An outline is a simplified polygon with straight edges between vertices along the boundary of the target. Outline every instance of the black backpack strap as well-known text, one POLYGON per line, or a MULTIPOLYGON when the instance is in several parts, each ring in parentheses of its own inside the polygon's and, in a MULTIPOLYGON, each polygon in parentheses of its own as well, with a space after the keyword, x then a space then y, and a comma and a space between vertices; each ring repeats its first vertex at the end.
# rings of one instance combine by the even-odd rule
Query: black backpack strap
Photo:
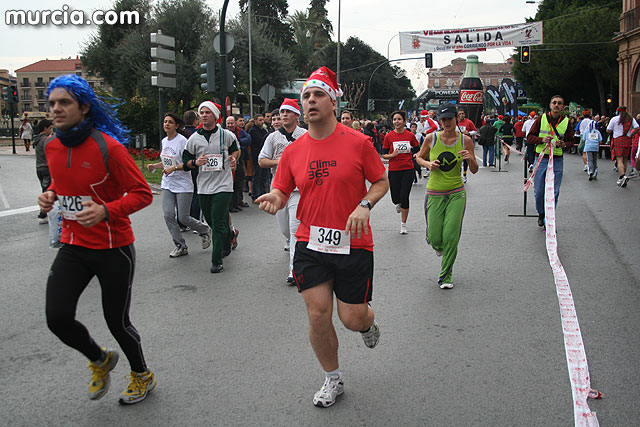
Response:
POLYGON ((109 173, 108 160, 108 146, 103 134, 97 129, 93 129, 91 135, 91 136, 97 143, 102 154, 103 159, 105 168, 108 174, 109 173))

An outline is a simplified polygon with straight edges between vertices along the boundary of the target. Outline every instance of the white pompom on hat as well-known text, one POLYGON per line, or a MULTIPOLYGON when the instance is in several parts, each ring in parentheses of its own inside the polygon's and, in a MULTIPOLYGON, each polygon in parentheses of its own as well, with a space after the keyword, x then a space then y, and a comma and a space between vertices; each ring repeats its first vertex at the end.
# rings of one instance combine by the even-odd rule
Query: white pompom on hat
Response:
POLYGON ((329 94, 332 100, 335 100, 337 96, 342 96, 343 93, 337 82, 336 74, 327 67, 323 66, 313 72, 304 84, 300 96, 308 89, 313 87, 317 87, 323 90, 329 94))
POLYGON ((288 110, 300 115, 300 109, 297 100, 289 98, 285 98, 282 104, 279 109, 280 111, 284 110, 288 110))

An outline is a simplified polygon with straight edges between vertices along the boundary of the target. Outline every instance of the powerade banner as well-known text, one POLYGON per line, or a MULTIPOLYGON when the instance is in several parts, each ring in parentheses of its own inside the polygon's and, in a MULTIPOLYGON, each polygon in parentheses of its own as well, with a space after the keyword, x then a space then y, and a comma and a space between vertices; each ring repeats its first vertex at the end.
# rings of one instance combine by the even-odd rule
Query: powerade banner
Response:
POLYGON ((543 45, 543 27, 542 22, 534 22, 501 26, 457 29, 416 31, 399 33, 400 48, 401 54, 409 54, 435 52, 446 52, 450 51, 459 52, 482 51, 487 49, 535 45, 543 45))
POLYGON ((498 114, 503 115, 504 113, 504 106, 502 102, 500 94, 498 90, 495 86, 491 85, 486 87, 487 98, 489 99, 490 103, 493 107, 497 108, 498 114))
POLYGON ((517 117, 518 108, 516 96, 516 92, 514 84, 512 80, 507 78, 508 79, 503 79, 500 85, 500 94, 502 95, 503 101, 505 108, 505 113, 510 115, 513 117, 517 117))

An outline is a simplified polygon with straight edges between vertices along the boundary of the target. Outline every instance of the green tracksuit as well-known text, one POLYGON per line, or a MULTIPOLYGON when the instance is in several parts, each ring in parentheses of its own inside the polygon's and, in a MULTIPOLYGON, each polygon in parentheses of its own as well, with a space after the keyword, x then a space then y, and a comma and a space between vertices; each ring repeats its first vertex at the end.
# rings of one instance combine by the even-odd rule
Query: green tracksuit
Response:
POLYGON ((440 167, 431 171, 427 187, 427 194, 425 200, 425 214, 427 222, 427 242, 437 251, 442 252, 441 271, 438 280, 438 284, 452 283, 452 273, 453 265, 457 256, 457 250, 466 203, 466 193, 460 174, 463 161, 462 156, 457 153, 464 149, 463 137, 462 133, 453 146, 445 146, 442 142, 439 131, 429 153, 429 161, 440 160, 440 167))

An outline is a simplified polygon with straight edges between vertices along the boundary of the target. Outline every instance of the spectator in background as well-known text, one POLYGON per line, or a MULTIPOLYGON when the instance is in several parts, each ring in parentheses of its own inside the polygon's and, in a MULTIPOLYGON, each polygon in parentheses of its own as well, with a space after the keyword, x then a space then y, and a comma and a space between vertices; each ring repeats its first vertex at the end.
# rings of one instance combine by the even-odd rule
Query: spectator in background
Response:
POLYGON ((631 131, 639 126, 635 120, 627 111, 626 106, 621 106, 616 109, 618 115, 612 118, 607 127, 607 132, 612 134, 613 138, 611 146, 611 150, 612 156, 616 158, 618 172, 620 175, 616 184, 623 188, 626 187, 630 177, 626 175, 627 159, 630 157, 632 144, 631 131))
MULTIPOLYGON (((201 219, 201 213, 198 196, 197 187, 197 179, 199 168, 191 169, 191 175, 194 189, 190 209, 190 216, 200 221, 201 219)), ((184 128, 183 128, 185 137, 188 138, 196 131, 196 128, 199 123, 199 118, 196 112, 192 110, 188 110, 183 113, 184 128)), ((181 230, 187 227, 181 224, 181 230)), ((196 234, 197 230, 195 230, 196 234)))
POLYGON ((480 128, 478 132, 479 138, 478 143, 483 149, 483 167, 495 167, 495 139, 497 131, 497 128, 491 124, 491 122, 487 120, 485 124, 480 128))
POLYGON ((515 142, 516 148, 518 151, 522 151, 525 134, 524 130, 523 132, 524 121, 522 116, 518 116, 518 118, 515 124, 514 123, 515 137, 515 142))
POLYGON ((20 138, 23 139, 26 151, 30 151, 30 147, 33 134, 33 129, 28 119, 28 113, 24 113, 24 118, 21 125, 19 129, 20 134, 20 138))
POLYGON ((233 213, 241 211, 243 207, 248 207, 249 205, 243 201, 243 190, 246 171, 243 157, 247 151, 251 143, 251 137, 243 129, 237 126, 236 121, 239 116, 228 116, 226 119, 226 129, 235 135, 240 145, 240 155, 237 162, 237 166, 233 178, 233 192, 230 204, 229 211, 233 213))
MULTIPOLYGON (((35 129, 36 135, 33 140, 33 146, 36 156, 36 173, 41 185, 42 192, 45 192, 51 183, 51 179, 45 153, 45 142, 52 134, 53 123, 49 120, 45 119, 39 122, 35 129)), ((44 224, 48 223, 47 214, 42 211, 42 208, 38 215, 39 224, 44 224)))
POLYGON ((263 127, 267 130, 268 133, 274 132, 274 128, 272 126, 272 113, 267 111, 265 111, 263 115, 264 119, 263 127))
POLYGON ((531 128, 531 127, 535 122, 537 118, 537 111, 531 111, 528 118, 525 122, 523 126, 523 130, 525 135, 526 153, 526 157, 530 174, 532 172, 535 161, 535 145, 529 143, 526 139, 531 128))
MULTIPOLYGON (((254 124, 249 130, 249 134, 251 137, 251 152, 253 168, 253 184, 251 194, 253 200, 265 193, 269 192, 270 180, 270 170, 261 168, 258 163, 258 156, 262 149, 263 145, 268 133, 264 126, 264 116, 260 114, 255 115, 253 120, 254 124)), ((271 120, 271 116, 269 112, 269 116, 271 120)))
POLYGON ((276 109, 271 111, 271 125, 273 129, 273 131, 277 131, 281 128, 282 124, 282 119, 281 121, 280 113, 278 109, 276 109))

